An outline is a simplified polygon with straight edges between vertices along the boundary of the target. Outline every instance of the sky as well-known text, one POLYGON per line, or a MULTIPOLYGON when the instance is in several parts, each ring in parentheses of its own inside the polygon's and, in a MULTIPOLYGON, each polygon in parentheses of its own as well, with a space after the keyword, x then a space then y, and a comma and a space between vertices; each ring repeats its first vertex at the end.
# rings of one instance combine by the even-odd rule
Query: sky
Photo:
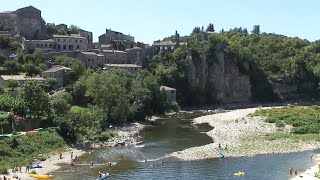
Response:
POLYGON ((305 39, 312 41, 320 39, 320 25, 319 21, 320 17, 320 1, 316 0, 266 0, 264 1, 258 0, 158 0, 55 0, 0 0, 0 11, 12 11, 22 7, 32 5, 42 11, 42 16, 47 23, 53 23, 58 24, 63 23, 68 25, 72 24, 78 26, 82 29, 93 32, 94 41, 98 41, 98 36, 105 33, 105 29, 110 29, 122 32, 134 36, 136 41, 152 44, 153 41, 173 35, 177 29, 180 36, 189 35, 195 26, 206 26, 210 23, 214 24, 216 31, 225 30, 236 27, 245 27, 251 32, 253 25, 260 25, 261 32, 274 33, 305 39))

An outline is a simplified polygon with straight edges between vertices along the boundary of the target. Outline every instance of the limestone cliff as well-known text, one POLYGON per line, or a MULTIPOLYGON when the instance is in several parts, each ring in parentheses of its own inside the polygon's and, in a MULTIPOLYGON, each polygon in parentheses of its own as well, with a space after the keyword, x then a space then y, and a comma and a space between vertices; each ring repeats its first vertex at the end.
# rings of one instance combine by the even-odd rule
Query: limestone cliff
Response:
MULTIPOLYGON (((250 100, 251 96, 251 92, 250 75, 239 72, 239 62, 236 58, 229 54, 224 51, 228 44, 222 43, 218 43, 215 49, 214 57, 209 57, 206 55, 198 53, 189 48, 188 57, 189 64, 188 71, 188 75, 189 83, 191 87, 199 87, 206 90, 211 98, 220 102, 230 103, 233 102, 245 102, 250 100)), ((245 68, 249 68, 248 64, 244 63, 243 65, 245 68)))

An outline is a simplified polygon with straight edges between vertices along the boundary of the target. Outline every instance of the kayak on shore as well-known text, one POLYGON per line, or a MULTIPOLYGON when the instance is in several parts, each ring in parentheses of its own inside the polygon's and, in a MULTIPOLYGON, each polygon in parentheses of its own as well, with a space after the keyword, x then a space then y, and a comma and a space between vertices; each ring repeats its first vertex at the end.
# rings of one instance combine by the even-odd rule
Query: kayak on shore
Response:
POLYGON ((38 179, 53 179, 54 177, 54 175, 43 175, 33 174, 29 174, 31 178, 32 177, 38 179))

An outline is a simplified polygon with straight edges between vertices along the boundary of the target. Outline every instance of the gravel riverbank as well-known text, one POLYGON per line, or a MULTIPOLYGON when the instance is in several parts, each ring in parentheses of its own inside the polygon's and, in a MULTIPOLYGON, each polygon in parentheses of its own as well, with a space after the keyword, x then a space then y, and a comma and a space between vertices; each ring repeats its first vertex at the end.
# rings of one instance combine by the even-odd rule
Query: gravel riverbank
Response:
MULTIPOLYGON (((259 108, 249 108, 245 109, 241 109, 199 117, 194 119, 193 123, 198 124, 207 123, 215 129, 205 133, 212 138, 214 142, 200 147, 194 147, 169 154, 167 157, 175 157, 179 159, 188 161, 215 158, 219 158, 219 144, 224 150, 225 157, 234 157, 251 156, 259 154, 283 153, 303 151, 314 149, 320 147, 320 143, 316 141, 295 141, 288 139, 265 140, 262 135, 278 132, 274 123, 267 123, 260 117, 251 117, 247 115, 255 112, 259 108)), ((263 108, 269 108, 268 106, 263 108)))

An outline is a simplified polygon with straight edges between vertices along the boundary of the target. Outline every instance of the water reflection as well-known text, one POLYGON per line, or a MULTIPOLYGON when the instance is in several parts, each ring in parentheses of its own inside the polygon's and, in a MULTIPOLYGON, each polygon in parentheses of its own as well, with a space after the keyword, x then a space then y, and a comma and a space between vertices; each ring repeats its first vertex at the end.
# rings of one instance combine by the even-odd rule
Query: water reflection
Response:
POLYGON ((106 148, 92 151, 91 153, 78 158, 75 162, 76 166, 64 165, 61 170, 55 172, 56 178, 58 180, 66 179, 71 180, 82 180, 95 179, 98 175, 98 171, 106 171, 111 173, 110 179, 158 179, 239 179, 254 180, 258 179, 265 180, 289 179, 288 168, 292 166, 300 172, 311 166, 310 153, 319 153, 319 150, 298 153, 263 155, 251 157, 239 158, 214 159, 189 162, 183 162, 172 158, 168 159, 163 159, 164 164, 161 163, 162 158, 165 154, 191 147, 203 145, 213 141, 204 132, 212 129, 208 124, 193 126, 188 115, 181 115, 165 119, 159 120, 157 126, 147 128, 140 133, 144 142, 141 146, 137 147, 133 146, 106 148), (241 177, 236 177, 232 174, 239 171, 245 171, 245 176, 241 177), (113 166, 109 167, 107 162, 116 162, 113 166), (95 165, 91 167, 90 162, 93 161, 95 165))

